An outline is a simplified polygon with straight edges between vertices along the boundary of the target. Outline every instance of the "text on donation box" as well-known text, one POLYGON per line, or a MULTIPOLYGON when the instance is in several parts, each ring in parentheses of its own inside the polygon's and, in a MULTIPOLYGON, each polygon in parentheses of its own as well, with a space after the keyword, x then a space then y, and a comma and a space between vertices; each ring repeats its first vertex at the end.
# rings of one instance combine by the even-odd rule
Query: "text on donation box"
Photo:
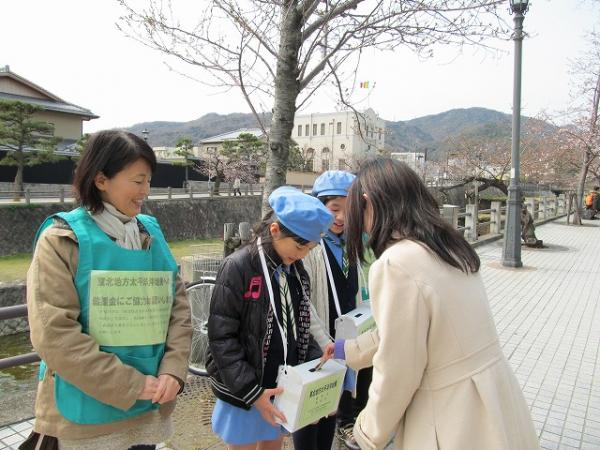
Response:
POLYGON ((288 366, 285 373, 283 366, 279 368, 278 387, 283 388, 283 393, 275 397, 274 404, 286 416, 287 422, 282 424, 288 431, 293 432, 320 419, 329 415, 337 410, 342 390, 346 367, 335 360, 329 360, 318 370, 314 370, 320 361, 314 360, 295 366, 288 366))
POLYGON ((335 335, 336 339, 353 339, 366 332, 376 327, 376 325, 371 310, 370 305, 362 305, 357 308, 337 318, 335 322, 335 335))
POLYGON ((89 311, 89 333, 99 345, 110 346, 129 346, 158 344, 164 342, 167 334, 173 299, 173 274, 168 271, 114 271, 92 270, 90 280, 89 311))

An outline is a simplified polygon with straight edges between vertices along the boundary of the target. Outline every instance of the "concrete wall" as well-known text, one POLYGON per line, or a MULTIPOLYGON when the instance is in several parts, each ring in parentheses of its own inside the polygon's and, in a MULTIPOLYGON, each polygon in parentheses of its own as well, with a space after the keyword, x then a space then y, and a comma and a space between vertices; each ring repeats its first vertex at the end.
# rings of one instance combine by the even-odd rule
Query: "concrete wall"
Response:
MULTIPOLYGON (((261 196, 237 197, 222 197, 191 199, 163 200, 149 200, 145 203, 143 212, 155 216, 158 220, 167 239, 174 240, 217 238, 222 236, 224 223, 229 222, 238 223, 244 221, 255 223, 260 219, 261 196)), ((0 256, 6 256, 21 253, 27 253, 32 251, 32 243, 38 228, 46 217, 57 212, 70 210, 74 206, 70 204, 46 204, 4 206, 0 207, 0 256)))
POLYGON ((288 171, 286 174, 286 184, 291 185, 299 186, 312 187, 315 181, 319 174, 318 173, 308 172, 288 171))

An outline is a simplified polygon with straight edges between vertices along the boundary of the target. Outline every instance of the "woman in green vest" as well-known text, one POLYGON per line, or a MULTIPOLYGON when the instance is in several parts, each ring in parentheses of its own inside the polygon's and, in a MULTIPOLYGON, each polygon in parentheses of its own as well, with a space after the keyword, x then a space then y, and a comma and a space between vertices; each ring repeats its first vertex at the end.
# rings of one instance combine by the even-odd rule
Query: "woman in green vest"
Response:
POLYGON ((174 408, 176 396, 183 388, 191 339, 190 311, 182 281, 178 277, 176 264, 155 218, 141 214, 142 205, 149 192, 151 178, 156 166, 155 155, 146 142, 132 133, 110 130, 91 135, 74 175, 74 190, 81 206, 69 212, 51 215, 42 225, 36 238, 35 254, 27 278, 27 300, 32 344, 42 359, 36 403, 34 432, 21 448, 99 449, 152 449, 172 434, 170 415, 174 408))

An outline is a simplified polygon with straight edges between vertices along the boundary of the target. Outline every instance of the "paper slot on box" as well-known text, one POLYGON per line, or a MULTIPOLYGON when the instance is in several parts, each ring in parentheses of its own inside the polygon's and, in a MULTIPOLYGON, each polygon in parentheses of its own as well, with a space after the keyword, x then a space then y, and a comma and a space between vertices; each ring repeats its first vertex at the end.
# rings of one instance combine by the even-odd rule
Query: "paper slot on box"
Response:
POLYGON ((362 305, 357 308, 337 318, 335 322, 335 339, 353 339, 366 332, 376 327, 376 325, 371 310, 370 305, 362 305))
POLYGON ((334 360, 327 360, 320 370, 314 370, 321 360, 313 360, 296 366, 288 366, 285 373, 283 366, 279 368, 278 387, 282 387, 285 391, 280 395, 275 397, 274 404, 286 416, 287 422, 282 424, 289 432, 293 432, 322 418, 331 414, 337 410, 342 390, 346 367, 342 364, 334 360))

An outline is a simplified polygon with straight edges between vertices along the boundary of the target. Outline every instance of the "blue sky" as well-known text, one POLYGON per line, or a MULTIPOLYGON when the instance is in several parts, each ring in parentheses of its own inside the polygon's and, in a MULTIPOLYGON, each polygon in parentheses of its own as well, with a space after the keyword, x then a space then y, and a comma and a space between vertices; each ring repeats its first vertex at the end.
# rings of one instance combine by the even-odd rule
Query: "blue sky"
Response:
MULTIPOLYGON (((56 0, 51 2, 40 0, 3 1, 2 9, 3 25, 0 29, 0 42, 4 43, 0 56, 0 65, 10 64, 11 70, 69 101, 88 108, 101 117, 84 125, 86 132, 154 120, 183 121, 193 120, 207 113, 249 112, 238 92, 218 92, 169 70, 166 57, 122 35, 114 24, 121 11, 116 2, 108 0, 56 0)), ((359 108, 370 106, 386 120, 404 120, 457 108, 480 106, 510 113, 512 100, 513 42, 495 41, 496 53, 466 48, 459 54, 456 49, 438 48, 433 59, 422 60, 405 50, 388 53, 366 52, 357 78, 377 83, 358 104, 359 108)), ((572 83, 569 71, 571 61, 586 48, 585 33, 600 25, 600 3, 589 0, 533 0, 524 24, 529 36, 524 43, 522 108, 525 115, 535 115, 542 111, 553 113, 564 109, 569 105, 572 83)), ((335 93, 325 91, 304 108, 303 113, 326 112, 335 108, 335 93)), ((200 71, 192 74, 199 79, 204 76, 200 71)), ((512 21, 509 15, 507 0, 506 19, 512 21)))

